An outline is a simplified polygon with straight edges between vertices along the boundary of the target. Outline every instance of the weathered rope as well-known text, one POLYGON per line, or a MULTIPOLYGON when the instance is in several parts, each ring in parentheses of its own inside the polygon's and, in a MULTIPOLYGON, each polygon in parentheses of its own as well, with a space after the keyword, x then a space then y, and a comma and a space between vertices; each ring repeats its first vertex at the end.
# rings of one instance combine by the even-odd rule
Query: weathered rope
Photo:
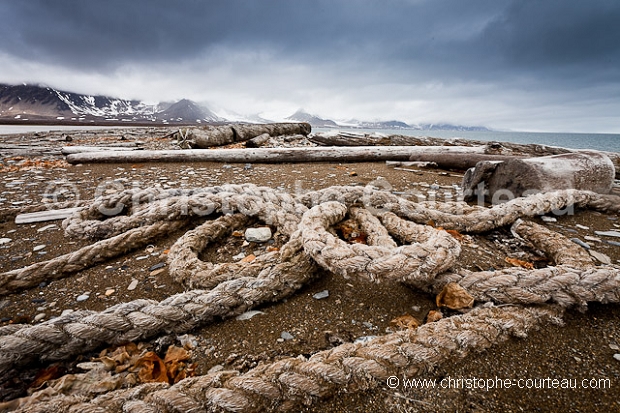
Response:
POLYGON ((315 265, 303 254, 298 254, 288 261, 278 263, 263 269, 257 277, 236 278, 222 283, 209 291, 194 290, 172 296, 160 302, 142 299, 116 305, 101 312, 89 311, 76 311, 32 326, 24 325, 11 325, 0 328, 0 374, 10 368, 37 359, 43 361, 63 359, 92 350, 103 344, 114 345, 149 338, 164 332, 182 333, 220 318, 232 317, 260 304, 278 301, 290 295, 315 276, 315 265))
POLYGON ((553 307, 512 307, 478 307, 467 314, 445 318, 437 322, 426 324, 416 330, 399 331, 365 343, 347 343, 332 349, 319 352, 307 359, 303 357, 287 358, 257 367, 243 374, 233 371, 225 371, 183 380, 172 386, 164 384, 146 384, 131 389, 114 391, 90 400, 85 396, 58 396, 49 401, 26 403, 17 411, 21 413, 40 413, 52 411, 73 412, 124 412, 143 413, 156 411, 161 413, 205 411, 210 412, 257 412, 277 410, 283 411, 295 409, 334 395, 346 387, 348 393, 380 386, 389 376, 414 377, 430 372, 443 363, 463 358, 473 351, 479 351, 500 343, 513 336, 524 338, 529 332, 549 323, 561 323, 561 310, 553 307))
POLYGON ((348 206, 361 205, 378 214, 385 212, 392 212, 402 217, 420 224, 426 224, 431 220, 439 227, 471 233, 485 232, 514 223, 519 218, 539 216, 557 211, 564 211, 573 206, 580 208, 589 208, 603 212, 620 213, 620 197, 613 195, 603 195, 588 191, 574 190, 563 190, 532 195, 513 199, 505 203, 495 205, 490 208, 471 207, 461 202, 439 203, 418 203, 395 195, 388 192, 368 187, 332 187, 322 190, 309 192, 298 197, 299 201, 309 208, 330 201, 337 201, 348 206))
POLYGON ((62 278, 68 275, 149 244, 155 239, 180 229, 188 225, 188 221, 163 221, 145 227, 135 228, 115 236, 81 248, 73 252, 45 261, 36 263, 32 265, 0 274, 0 295, 5 295, 20 290, 34 287, 42 282, 62 278))
POLYGON ((540 304, 552 302, 564 307, 578 306, 584 310, 588 302, 615 303, 620 303, 620 267, 614 266, 589 267, 584 270, 562 265, 532 270, 527 270, 520 268, 509 268, 497 271, 487 271, 475 272, 462 270, 457 273, 445 273, 440 275, 433 286, 435 291, 439 291, 444 286, 452 282, 457 283, 467 291, 476 301, 485 302, 531 304, 540 304))
POLYGON ((511 229, 514 234, 529 241, 536 248, 540 250, 557 265, 564 265, 576 268, 585 268, 595 266, 591 257, 585 249, 572 242, 564 236, 543 226, 530 221, 524 221, 519 219, 512 225, 511 229))
MULTIPOLYGON (((230 317, 264 302, 276 301, 292 293, 314 276, 314 262, 342 276, 359 276, 372 280, 399 280, 421 288, 437 288, 455 281, 479 301, 494 301, 502 303, 544 303, 552 301, 564 306, 583 305, 588 301, 619 302, 619 270, 614 266, 574 268, 578 263, 585 264, 585 258, 573 254, 572 247, 562 247, 566 238, 539 236, 542 228, 518 222, 514 230, 562 265, 533 271, 517 269, 481 273, 445 274, 458 257, 460 246, 447 232, 407 221, 404 217, 423 224, 431 220, 438 226, 478 232, 513 223, 522 217, 538 215, 573 205, 611 211, 620 209, 618 198, 579 191, 561 191, 518 199, 491 208, 467 207, 461 203, 437 204, 411 202, 384 191, 353 187, 330 188, 296 198, 267 188, 250 185, 229 185, 186 192, 158 190, 128 191, 100 198, 65 222, 67 234, 86 238, 119 237, 97 242, 90 247, 108 245, 110 258, 132 242, 131 237, 162 225, 185 225, 192 217, 240 212, 242 215, 226 215, 204 224, 185 236, 175 245, 173 257, 182 257, 171 268, 173 277, 211 291, 196 290, 174 296, 159 303, 149 300, 138 300, 112 307, 102 312, 77 312, 33 326, 8 326, 0 328, 0 373, 31 360, 58 360, 93 349, 103 344, 115 344, 152 337, 163 332, 184 332, 220 317, 230 317), (213 265, 198 260, 199 251, 229 230, 228 226, 241 225, 245 217, 257 217, 291 238, 280 254, 270 253, 258 257, 254 263, 213 265), (343 219, 349 213, 368 235, 368 245, 349 245, 335 237, 327 228, 343 219), (397 246, 388 234, 393 235, 409 245, 397 246)), ((52 264, 52 260, 9 273, 18 287, 40 282, 41 278, 93 264, 94 250, 82 250, 74 257, 64 256, 52 264)))
MULTIPOLYGON (((291 248, 302 245, 305 252, 313 258, 320 266, 345 277, 358 276, 374 281, 391 280, 414 283, 426 280, 427 284, 438 274, 451 267, 460 253, 460 244, 446 232, 430 227, 426 227, 427 241, 394 248, 357 244, 347 244, 327 231, 327 228, 342 220, 347 212, 347 207, 339 202, 329 201, 313 207, 303 216, 297 232, 291 236, 291 248)), ((294 252, 284 247, 282 255, 286 256, 294 252)), ((366 222, 367 227, 371 221, 366 222)))

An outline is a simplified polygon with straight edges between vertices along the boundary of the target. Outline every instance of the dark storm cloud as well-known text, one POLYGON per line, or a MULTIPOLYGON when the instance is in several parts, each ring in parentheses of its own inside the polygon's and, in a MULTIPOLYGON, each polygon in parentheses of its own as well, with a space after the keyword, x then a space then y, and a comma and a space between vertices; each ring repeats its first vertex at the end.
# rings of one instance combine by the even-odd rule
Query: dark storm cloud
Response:
POLYGON ((464 76, 483 76, 488 71, 543 70, 575 64, 590 64, 597 72, 618 63, 620 54, 620 3, 616 0, 605 1, 561 0, 474 0, 392 1, 270 0, 264 1, 222 0, 140 1, 46 0, 10 1, 1 2, 2 20, 0 45, 3 50, 22 57, 42 59, 92 69, 139 61, 153 62, 192 58, 215 48, 268 48, 276 54, 311 61, 327 59, 360 60, 440 71, 445 75, 454 72, 464 76))
MULTIPOLYGON (((195 96, 235 94, 256 95, 282 103, 305 105, 311 98, 327 107, 326 96, 338 97, 341 109, 363 100, 375 100, 387 115, 398 106, 404 114, 431 107, 438 115, 448 105, 483 122, 489 109, 538 106, 547 113, 568 99, 577 111, 602 110, 612 114, 619 107, 620 71, 620 4, 619 0, 174 0, 30 0, 24 1, 0 0, 0 58, 6 72, 0 78, 20 79, 21 67, 30 63, 40 82, 74 75, 97 93, 116 93, 120 87, 132 88, 133 98, 143 92, 174 90, 184 94, 195 90, 195 96)), ((444 119, 453 113, 444 111, 444 119)))

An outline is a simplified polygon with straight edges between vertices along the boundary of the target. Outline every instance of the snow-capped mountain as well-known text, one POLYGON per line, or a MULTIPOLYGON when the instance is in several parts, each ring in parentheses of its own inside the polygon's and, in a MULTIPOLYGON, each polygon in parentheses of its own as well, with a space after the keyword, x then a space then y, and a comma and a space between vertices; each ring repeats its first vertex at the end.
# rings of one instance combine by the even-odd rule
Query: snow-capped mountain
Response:
POLYGON ((332 120, 326 119, 321 118, 315 115, 312 115, 304 111, 303 109, 300 109, 292 115, 286 118, 287 121, 301 122, 305 122, 309 123, 312 127, 338 127, 337 123, 332 120))
POLYGON ((210 123, 227 121, 216 115, 207 108, 186 99, 175 102, 166 102, 151 104, 136 100, 121 99, 103 96, 86 95, 57 90, 49 87, 30 85, 20 85, 14 86, 0 84, 0 120, 47 122, 51 121, 98 122, 129 122, 140 123, 153 122, 166 124, 171 123, 210 123))
POLYGON ((121 123, 150 124, 196 124, 233 122, 246 123, 297 122, 308 122, 315 128, 399 129, 431 130, 480 131, 489 129, 479 126, 471 127, 448 124, 427 124, 411 125, 398 120, 386 121, 362 121, 354 119, 343 121, 337 121, 308 113, 301 108, 287 118, 285 114, 277 115, 275 120, 272 115, 244 115, 221 108, 210 109, 211 104, 201 104, 185 99, 175 102, 146 103, 142 101, 122 99, 104 96, 87 95, 57 90, 49 87, 34 85, 10 85, 0 84, 0 123, 13 123, 27 121, 34 123, 81 123, 85 122, 117 124, 121 123))

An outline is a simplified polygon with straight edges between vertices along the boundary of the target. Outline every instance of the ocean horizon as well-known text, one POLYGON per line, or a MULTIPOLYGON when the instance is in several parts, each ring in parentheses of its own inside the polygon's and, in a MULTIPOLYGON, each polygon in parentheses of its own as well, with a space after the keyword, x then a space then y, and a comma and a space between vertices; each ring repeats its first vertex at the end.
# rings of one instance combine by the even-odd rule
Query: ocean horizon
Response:
MULTIPOLYGON (((423 136, 448 139, 460 138, 468 140, 477 140, 489 142, 507 142, 525 144, 537 144, 575 149, 589 149, 613 152, 620 152, 620 134, 602 133, 576 133, 542 132, 498 131, 487 130, 483 131, 428 130, 404 129, 371 129, 343 128, 339 130, 359 133, 380 133, 388 135, 423 136)), ((325 132, 337 130, 339 128, 313 128, 313 132, 325 132)))

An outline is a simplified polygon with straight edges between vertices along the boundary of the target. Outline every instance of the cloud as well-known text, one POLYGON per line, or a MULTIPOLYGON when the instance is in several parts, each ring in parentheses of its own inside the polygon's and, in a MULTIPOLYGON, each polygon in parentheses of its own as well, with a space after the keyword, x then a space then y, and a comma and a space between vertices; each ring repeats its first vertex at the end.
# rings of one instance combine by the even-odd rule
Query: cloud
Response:
POLYGON ((324 116, 457 122, 507 128, 534 125, 539 129, 620 130, 620 121, 609 115, 620 110, 619 86, 620 78, 620 4, 615 0, 468 0, 396 0, 381 2, 374 0, 353 0, 337 2, 329 0, 267 0, 263 1, 227 0, 130 1, 32 0, 20 2, 0 1, 0 11, 4 23, 0 28, 0 82, 35 81, 79 92, 97 93, 152 100, 190 99, 213 102, 237 111, 258 112, 303 107, 324 116))

